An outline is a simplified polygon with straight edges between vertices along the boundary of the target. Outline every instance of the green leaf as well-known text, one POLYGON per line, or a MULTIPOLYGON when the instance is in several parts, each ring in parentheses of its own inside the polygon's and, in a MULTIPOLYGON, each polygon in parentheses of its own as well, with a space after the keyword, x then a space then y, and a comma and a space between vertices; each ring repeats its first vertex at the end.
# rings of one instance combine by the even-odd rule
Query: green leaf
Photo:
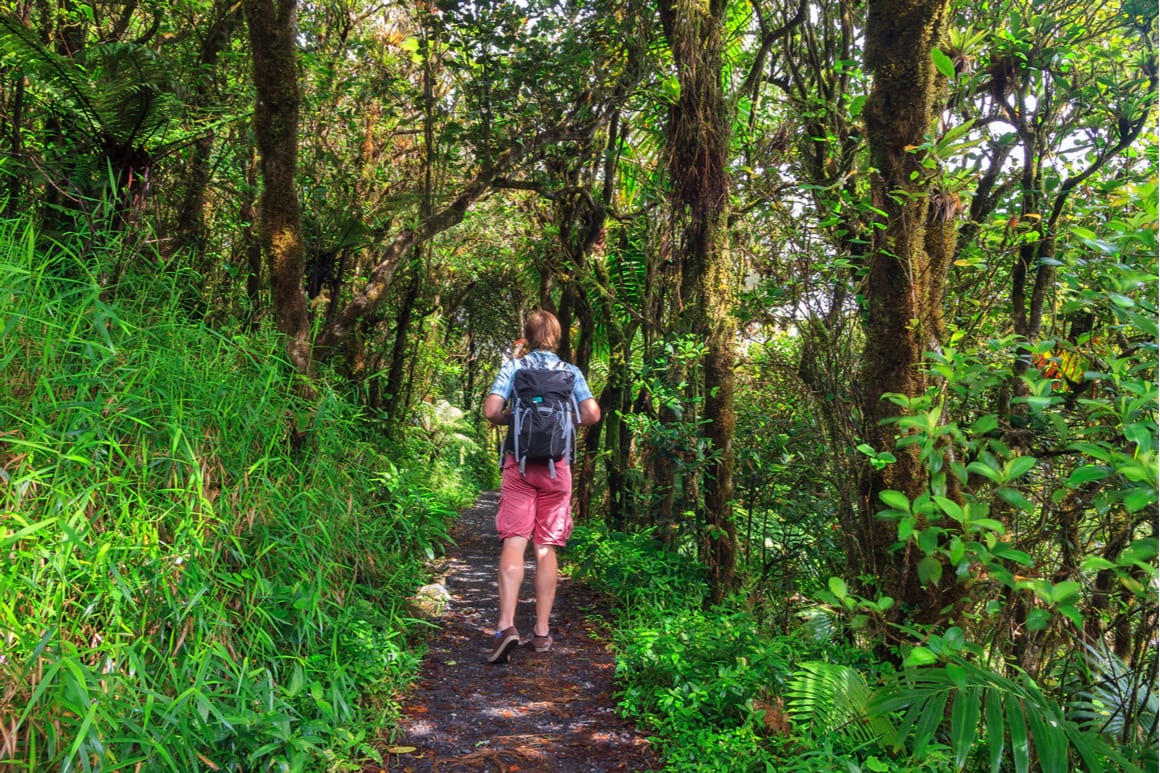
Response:
POLYGON ((1052 586, 1050 593, 1050 598, 1053 603, 1058 604, 1069 603, 1078 598, 1082 589, 1079 583, 1072 581, 1063 581, 1052 586))
POLYGON ((1155 538, 1145 537, 1133 541, 1124 549, 1118 557, 1118 561, 1121 566, 1137 564, 1144 564, 1153 560, 1160 554, 1160 541, 1155 538))
POLYGON ((1136 444, 1138 449, 1142 451, 1153 447, 1153 437, 1150 429, 1145 423, 1134 423, 1124 425, 1124 435, 1125 439, 1132 443, 1136 444))
POLYGON ((1110 474, 1110 470, 1106 467, 1101 465, 1092 465, 1090 464, 1079 467, 1072 471, 1067 480, 1067 484, 1070 488, 1074 488, 1088 482, 1101 480, 1105 478, 1110 474))
POLYGON ((994 414, 987 414, 982 416, 973 423, 970 428, 971 433, 976 436, 984 435, 996 429, 999 425, 999 418, 994 414))
POLYGON ((1106 462, 1110 460, 1111 456, 1110 450, 1098 444, 1085 442, 1077 442, 1072 444, 1070 448, 1093 458, 1106 462))
POLYGON ((1000 479, 1000 472, 996 469, 980 461, 972 461, 967 466, 968 472, 984 477, 993 482, 998 482, 1000 479))
POLYGON ((1008 696, 1009 704, 1007 708, 1007 723, 1012 745, 1012 757, 1015 767, 1016 773, 1027 773, 1029 769, 1030 755, 1029 740, 1023 707, 1019 705, 1017 699, 1013 696, 1008 696))
POLYGON ((1013 561, 1025 566, 1029 566, 1032 562, 1030 556, 1025 552, 1011 547, 1006 543, 998 543, 992 550, 992 554, 998 557, 1013 561))
POLYGON ((1073 604, 1063 604, 1058 607, 1058 611, 1077 627, 1076 628, 1082 630, 1084 622, 1082 613, 1073 604))
POLYGON ((1123 497, 1123 501, 1125 508, 1130 513, 1135 513, 1157 500, 1157 492, 1149 488, 1135 487, 1128 490, 1123 497))
POLYGON ((1081 561, 1081 570, 1090 572, 1116 568, 1116 564, 1100 556, 1089 556, 1081 561))
POLYGON ((908 498, 904 493, 894 490, 884 490, 879 493, 879 498, 889 507, 906 513, 910 513, 910 502, 908 498))
POLYGON ((920 582, 924 585, 933 583, 937 584, 941 578, 943 569, 941 562, 936 558, 932 556, 927 556, 920 560, 917 566, 917 571, 920 582))
POLYGON ((1026 713, 1034 742, 1040 770, 1044 773, 1069 773, 1068 741, 1061 728, 1056 717, 1051 716, 1051 712, 1043 712, 1032 709, 1026 713))
POLYGON ((1115 292, 1108 292, 1106 295, 1113 303, 1121 308, 1129 309, 1134 307, 1137 303, 1131 297, 1115 292))
POLYGON ((1003 475, 1004 480, 1009 481, 1017 479, 1035 467, 1039 460, 1032 456, 1018 456, 1008 461, 1004 466, 1003 475))
POLYGON ((928 665, 937 662, 938 658, 930 649, 922 646, 916 646, 908 652, 903 662, 903 667, 907 668, 928 665))
POLYGON ((828 586, 831 592, 839 599, 844 599, 849 595, 849 591, 847 583, 841 577, 831 576, 828 581, 828 586))
POLYGON ((943 496, 934 496, 933 498, 943 513, 960 523, 964 521, 964 516, 962 508, 959 504, 948 498, 943 496))
POLYGON ((1003 710, 1002 697, 998 690, 987 690, 985 697, 985 713, 988 738, 988 745, 991 767, 991 773, 999 773, 1005 752, 1005 733, 1003 727, 1003 710))
POLYGON ((1049 612, 1043 609, 1036 608, 1029 612, 1026 619, 1026 626, 1029 631, 1040 631, 1045 629, 1050 622, 1051 616, 1049 612))
POLYGON ((928 744, 943 721, 945 706, 949 696, 949 691, 941 691, 931 696, 924 707, 915 726, 915 737, 912 751, 916 757, 922 758, 928 744))
POLYGON ((1034 505, 1018 490, 1008 487, 1001 487, 995 490, 995 495, 1002 499, 1010 505, 1026 512, 1030 512, 1034 509, 1034 505))
POLYGON ((931 58, 936 67, 947 79, 955 79, 955 70, 953 62, 944 52, 937 48, 931 48, 931 58))
POLYGON ((971 525, 974 530, 980 531, 986 529, 1001 535, 1006 533, 1006 528, 1004 524, 997 520, 989 518, 981 518, 971 521, 971 525))
POLYGON ((938 548, 940 537, 944 530, 937 527, 929 527, 918 532, 918 545, 925 555, 929 556, 934 554, 938 548))
POLYGON ((958 689, 952 707, 950 744, 956 761, 956 769, 963 770, 976 741, 981 709, 981 700, 982 690, 978 685, 965 689, 958 689))

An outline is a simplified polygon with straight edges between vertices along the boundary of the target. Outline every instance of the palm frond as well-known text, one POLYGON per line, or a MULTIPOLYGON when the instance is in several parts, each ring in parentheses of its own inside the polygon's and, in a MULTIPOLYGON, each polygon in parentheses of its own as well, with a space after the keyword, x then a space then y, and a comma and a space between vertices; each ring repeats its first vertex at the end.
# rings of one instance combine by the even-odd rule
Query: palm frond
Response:
POLYGON ((829 735, 841 735, 860 745, 873 744, 892 745, 896 731, 886 715, 872 715, 869 710, 871 704, 872 692, 860 673, 852 667, 819 661, 802 663, 790 682, 785 697, 787 714, 796 727, 814 737, 820 738, 829 735))
POLYGON ((820 605, 816 605, 807 608, 800 613, 799 617, 804 632, 810 641, 820 646, 832 646, 837 639, 839 622, 834 612, 820 605))
POLYGON ((108 43, 86 47, 78 64, 95 74, 89 103, 98 116, 100 125, 110 138, 124 146, 150 148, 163 144, 167 128, 184 107, 177 93, 178 87, 167 64, 152 50, 143 46, 124 43, 108 43))
POLYGON ((1097 773, 1106 770, 1135 771, 1139 769, 1101 737, 1066 717, 1060 705, 1045 695, 1032 678, 1022 672, 1017 680, 961 660, 944 664, 904 669, 875 693, 869 707, 870 714, 884 717, 900 715, 895 750, 907 748, 918 757, 937 733, 946 733, 959 770, 964 770, 984 728, 991 772, 998 773, 1008 761, 1017 773, 1030 772, 1033 758, 1044 773, 1068 773, 1074 760, 1082 760, 1085 769, 1097 773), (951 705, 949 726, 945 708, 951 705))
POLYGON ((1148 748, 1155 748, 1158 742, 1157 727, 1160 722, 1160 700, 1154 672, 1150 675, 1132 667, 1103 644, 1095 645, 1084 643, 1090 687, 1077 692, 1069 714, 1085 729, 1103 734, 1122 744, 1139 744, 1148 748))

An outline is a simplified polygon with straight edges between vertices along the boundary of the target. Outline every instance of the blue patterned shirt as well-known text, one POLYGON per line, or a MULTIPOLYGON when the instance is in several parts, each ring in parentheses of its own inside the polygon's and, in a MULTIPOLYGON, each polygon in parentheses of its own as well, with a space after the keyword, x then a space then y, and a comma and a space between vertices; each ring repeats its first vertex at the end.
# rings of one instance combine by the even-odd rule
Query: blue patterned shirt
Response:
MULTIPOLYGON (((520 364, 520 359, 511 359, 504 363, 490 389, 490 393, 502 396, 506 401, 510 401, 512 395, 514 375, 520 364)), ((576 366, 570 363, 563 363, 574 374, 573 395, 577 404, 594 397, 582 371, 576 366)), ((545 368, 552 367, 561 361, 556 353, 546 350, 535 350, 525 355, 523 359, 531 366, 545 368)))

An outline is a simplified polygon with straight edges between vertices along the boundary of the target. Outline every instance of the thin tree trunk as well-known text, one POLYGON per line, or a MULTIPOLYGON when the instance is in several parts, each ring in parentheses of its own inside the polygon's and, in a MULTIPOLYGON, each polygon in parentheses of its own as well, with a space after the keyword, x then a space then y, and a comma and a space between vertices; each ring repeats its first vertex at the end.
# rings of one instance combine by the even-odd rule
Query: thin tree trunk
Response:
POLYGON ((629 460, 630 435, 622 417, 631 409, 631 372, 629 366, 631 337, 616 315, 611 299, 611 282, 605 262, 598 257, 593 262, 594 274, 600 290, 597 294, 607 333, 609 350, 608 376, 601 400, 605 455, 605 469, 608 491, 608 524, 612 529, 624 531, 630 526, 631 493, 628 489, 626 477, 629 460))
MULTIPOLYGON (((410 281, 396 317, 394 341, 391 352, 391 359, 386 386, 386 406, 388 421, 392 427, 398 428, 406 407, 404 385, 406 358, 409 348, 408 344, 421 284, 421 261, 417 256, 412 264, 410 281)), ((416 247, 417 252, 422 247, 416 247)))
POLYGON ((251 45, 256 95, 254 125, 264 187, 260 202, 260 235, 267 259, 275 319, 279 330, 285 335, 289 360, 300 373, 309 376, 312 372, 308 311, 303 283, 305 256, 301 227, 301 215, 295 184, 298 149, 299 96, 296 54, 296 0, 243 0, 251 45))
POLYGON ((252 331, 256 331, 262 308, 262 242, 255 233, 252 225, 255 221, 254 192, 257 188, 256 181, 257 173, 255 161, 252 157, 246 168, 247 185, 241 193, 242 198, 239 210, 240 221, 245 224, 242 228, 242 247, 245 253, 247 269, 246 280, 246 292, 248 305, 247 326, 252 331))
MULTIPOLYGON (((22 132, 23 116, 25 100, 25 81, 23 77, 18 77, 13 88, 12 105, 10 117, 9 139, 11 156, 19 159, 24 153, 22 132)), ((24 181, 20 175, 10 174, 6 185, 7 193, 7 198, 4 209, 4 216, 10 218, 16 215, 21 200, 20 195, 24 181)))
MULTIPOLYGON (((210 157, 216 137, 212 130, 204 133, 194 144, 185 193, 180 207, 176 227, 176 245, 196 249, 199 259, 204 249, 204 224, 206 193, 211 176, 210 157)), ((227 8, 222 10, 207 34, 199 55, 199 65, 204 72, 197 80, 196 95, 197 105, 211 105, 212 98, 208 75, 212 72, 221 54, 229 44, 236 29, 241 25, 243 18, 240 6, 232 4, 227 8)))

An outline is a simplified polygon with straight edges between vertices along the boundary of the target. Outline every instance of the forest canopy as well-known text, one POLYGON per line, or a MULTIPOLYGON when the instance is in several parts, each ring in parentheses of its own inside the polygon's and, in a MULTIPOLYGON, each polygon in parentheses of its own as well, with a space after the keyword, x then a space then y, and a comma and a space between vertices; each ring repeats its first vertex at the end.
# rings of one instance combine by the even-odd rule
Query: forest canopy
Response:
POLYGON ((661 672, 639 636, 620 641, 626 709, 655 723, 673 767, 704 754, 712 770, 738 748, 789 755, 769 718, 783 709, 799 751, 827 749, 814 771, 841 760, 933 770, 1156 769, 1157 711, 1157 7, 1142 0, 795 0, 432 2, 197 0, 6 3, 0 14, 0 539, 11 560, 0 572, 0 760, 99 769, 120 759, 177 771, 225 757, 278 767, 370 754, 362 741, 325 735, 357 711, 311 690, 350 689, 383 712, 414 666, 393 638, 409 625, 398 608, 442 545, 455 509, 494 482, 495 435, 479 413, 483 396, 531 310, 550 309, 563 323, 560 355, 587 372, 605 418, 580 436, 574 512, 585 528, 583 573, 624 605, 625 631, 658 630, 683 615, 719 614, 773 652, 792 639, 794 658, 759 658, 716 707, 721 736, 699 736, 649 684, 704 676, 661 672), (245 681, 247 646, 261 671, 263 715, 214 687, 245 681), (275 729, 274 717, 312 717, 306 736, 275 729), (276 559, 289 538, 314 546, 298 563, 276 559), (126 655, 112 644, 134 631, 148 635, 126 655), (319 656, 339 629, 352 651, 319 656), (165 704, 164 722, 139 717, 154 700, 165 704), (213 617, 193 616, 194 599, 214 606, 213 617), (197 696, 174 688, 196 674, 197 696))

